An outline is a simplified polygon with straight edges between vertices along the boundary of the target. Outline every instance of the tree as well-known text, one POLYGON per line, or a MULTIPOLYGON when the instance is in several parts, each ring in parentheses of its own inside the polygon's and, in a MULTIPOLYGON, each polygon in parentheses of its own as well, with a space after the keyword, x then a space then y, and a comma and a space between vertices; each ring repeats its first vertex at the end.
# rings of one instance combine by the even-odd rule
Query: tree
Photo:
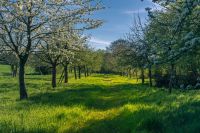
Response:
POLYGON ((64 66, 65 71, 65 76, 67 76, 66 70, 70 60, 69 59, 73 56, 74 56, 75 51, 79 51, 80 48, 82 43, 84 42, 85 38, 81 38, 81 36, 77 34, 79 33, 74 33, 71 31, 67 31, 67 29, 63 28, 62 29, 61 33, 60 30, 56 32, 53 34, 49 35, 49 37, 43 39, 39 45, 38 44, 38 49, 37 54, 40 59, 51 66, 52 70, 52 87, 55 88, 56 86, 56 68, 59 64, 63 64, 64 66))
POLYGON ((176 1, 165 3, 165 7, 164 11, 156 12, 149 11, 150 15, 148 15, 152 18, 150 18, 149 30, 147 30, 151 32, 151 36, 149 33, 150 38, 156 38, 154 44, 157 50, 156 52, 157 58, 156 60, 157 64, 168 64, 170 68, 169 69, 169 92, 171 93, 172 89, 177 83, 178 82, 176 78, 176 69, 178 64, 179 66, 181 58, 185 58, 189 54, 190 56, 195 55, 190 53, 192 52, 196 53, 199 49, 198 45, 199 39, 199 32, 196 30, 199 29, 199 22, 196 20, 200 17, 197 14, 198 8, 197 8, 200 3, 197 1, 184 0, 182 1, 176 1), (163 31, 165 31, 165 34, 163 34, 163 31))
MULTIPOLYGON (((81 1, 59 1, 55 0, 37 1, 39 0, 33 1, 32 0, 26 1, 27 0, 14 1, 0 0, 0 38, 3 43, 3 47, 7 47, 16 54, 19 60, 19 81, 20 95, 20 99, 25 99, 28 97, 25 84, 24 77, 24 72, 25 74, 24 68, 30 54, 34 50, 41 38, 45 37, 47 35, 52 34, 48 27, 50 23, 57 27, 56 23, 64 22, 62 24, 68 24, 72 23, 77 24, 81 24, 83 27, 81 28, 88 29, 93 28, 99 26, 103 22, 96 20, 88 18, 88 15, 97 10, 102 9, 102 7, 99 2, 93 2, 93 0, 81 1)), ((80 29, 79 28, 80 25, 76 28, 80 29)))
POLYGON ((149 72, 148 74, 149 78, 149 85, 152 86, 152 66, 154 62, 155 58, 155 48, 153 47, 155 40, 154 38, 150 37, 149 38, 150 30, 148 26, 148 22, 147 24, 142 24, 140 17, 138 15, 138 20, 135 19, 135 20, 132 27, 130 29, 130 33, 128 33, 127 38, 130 43, 130 47, 132 48, 133 53, 135 53, 135 58, 137 58, 136 66, 137 65, 141 70, 141 75, 143 85, 144 83, 144 71, 145 67, 147 67, 149 72))

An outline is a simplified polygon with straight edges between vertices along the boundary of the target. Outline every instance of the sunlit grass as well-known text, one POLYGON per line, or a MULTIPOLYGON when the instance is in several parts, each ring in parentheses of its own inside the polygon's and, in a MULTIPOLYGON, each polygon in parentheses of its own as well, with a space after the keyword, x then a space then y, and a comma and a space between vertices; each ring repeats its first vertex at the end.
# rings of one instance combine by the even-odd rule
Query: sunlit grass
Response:
POLYGON ((29 96, 29 100, 19 101, 17 78, 5 77, 0 77, 0 132, 17 132, 21 133, 26 132, 67 132, 71 133, 75 132, 96 133, 137 132, 174 132, 178 133, 189 132, 199 132, 200 112, 200 95, 199 91, 182 92, 174 91, 171 95, 162 89, 150 88, 147 86, 139 84, 136 79, 131 79, 113 75, 95 75, 79 80, 75 80, 71 74, 70 83, 68 84, 60 84, 56 89, 52 89, 50 84, 51 80, 51 76, 26 75, 26 79, 29 96))

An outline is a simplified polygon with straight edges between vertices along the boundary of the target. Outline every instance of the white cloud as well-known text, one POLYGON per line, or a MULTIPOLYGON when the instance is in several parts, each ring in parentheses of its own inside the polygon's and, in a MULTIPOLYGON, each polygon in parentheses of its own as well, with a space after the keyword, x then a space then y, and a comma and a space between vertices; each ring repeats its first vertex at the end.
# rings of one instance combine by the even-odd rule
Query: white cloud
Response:
POLYGON ((130 10, 123 12, 126 14, 137 14, 146 13, 146 11, 143 7, 143 9, 134 10, 130 10))
POLYGON ((89 41, 91 46, 96 48, 99 49, 104 49, 111 44, 111 41, 101 39, 93 37, 91 37, 89 41))
MULTIPOLYGON (((130 10, 128 10, 122 13, 124 13, 129 15, 134 14, 143 14, 148 12, 144 9, 147 8, 145 7, 142 8, 130 10)), ((146 0, 151 4, 147 6, 148 7, 150 7, 152 11, 161 10, 163 10, 163 7, 160 5, 156 3, 152 2, 152 0, 146 0)))
POLYGON ((110 45, 111 41, 102 40, 97 38, 91 37, 90 41, 91 43, 95 43, 103 45, 110 45))

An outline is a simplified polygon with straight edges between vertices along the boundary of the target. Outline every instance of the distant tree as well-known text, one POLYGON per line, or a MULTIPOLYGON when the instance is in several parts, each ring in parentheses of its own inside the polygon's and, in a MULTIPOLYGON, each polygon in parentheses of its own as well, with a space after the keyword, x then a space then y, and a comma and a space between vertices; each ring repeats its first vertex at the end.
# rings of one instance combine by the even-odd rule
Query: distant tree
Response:
MULTIPOLYGON (((81 46, 79 46, 85 39, 86 38, 82 38, 76 33, 68 32, 64 29, 61 29, 65 31, 59 32, 61 31, 59 31, 54 34, 48 35, 50 36, 44 39, 40 41, 42 42, 38 45, 38 47, 37 54, 41 61, 42 61, 50 65, 52 69, 52 87, 55 88, 56 86, 56 68, 59 64, 63 64, 65 66, 65 70, 70 61, 69 59, 72 58, 72 57, 75 52, 75 51, 79 51, 81 46)), ((65 76, 67 76, 66 74, 65 76)))
POLYGON ((148 37, 150 33, 149 30, 148 23, 144 25, 144 23, 143 25, 140 18, 138 15, 138 19, 135 19, 133 25, 130 29, 130 31, 127 35, 127 38, 130 43, 130 47, 132 48, 132 51, 135 55, 135 60, 137 60, 136 64, 141 70, 142 83, 144 84, 144 69, 147 68, 148 68, 149 74, 148 72, 149 80, 149 85, 152 86, 152 65, 154 64, 155 56, 155 52, 156 48, 153 46, 155 41, 155 39, 151 37, 148 37))

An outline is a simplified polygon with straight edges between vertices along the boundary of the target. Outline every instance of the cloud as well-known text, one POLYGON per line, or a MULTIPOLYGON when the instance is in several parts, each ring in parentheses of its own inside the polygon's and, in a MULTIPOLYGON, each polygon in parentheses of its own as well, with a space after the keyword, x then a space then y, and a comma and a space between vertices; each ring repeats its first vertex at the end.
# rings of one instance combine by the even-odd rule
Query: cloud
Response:
POLYGON ((143 7, 142 9, 134 10, 129 10, 124 12, 124 13, 129 15, 130 14, 136 14, 147 13, 147 12, 143 7))
POLYGON ((89 42, 91 46, 96 48, 99 49, 104 49, 111 44, 111 41, 109 41, 97 38, 93 37, 91 37, 89 41, 89 42))
POLYGON ((150 4, 145 7, 137 9, 129 10, 122 12, 125 14, 131 15, 134 14, 144 14, 148 12, 146 11, 145 8, 150 7, 152 11, 161 10, 163 10, 163 7, 160 5, 156 3, 152 2, 152 0, 147 0, 149 3, 150 4))

